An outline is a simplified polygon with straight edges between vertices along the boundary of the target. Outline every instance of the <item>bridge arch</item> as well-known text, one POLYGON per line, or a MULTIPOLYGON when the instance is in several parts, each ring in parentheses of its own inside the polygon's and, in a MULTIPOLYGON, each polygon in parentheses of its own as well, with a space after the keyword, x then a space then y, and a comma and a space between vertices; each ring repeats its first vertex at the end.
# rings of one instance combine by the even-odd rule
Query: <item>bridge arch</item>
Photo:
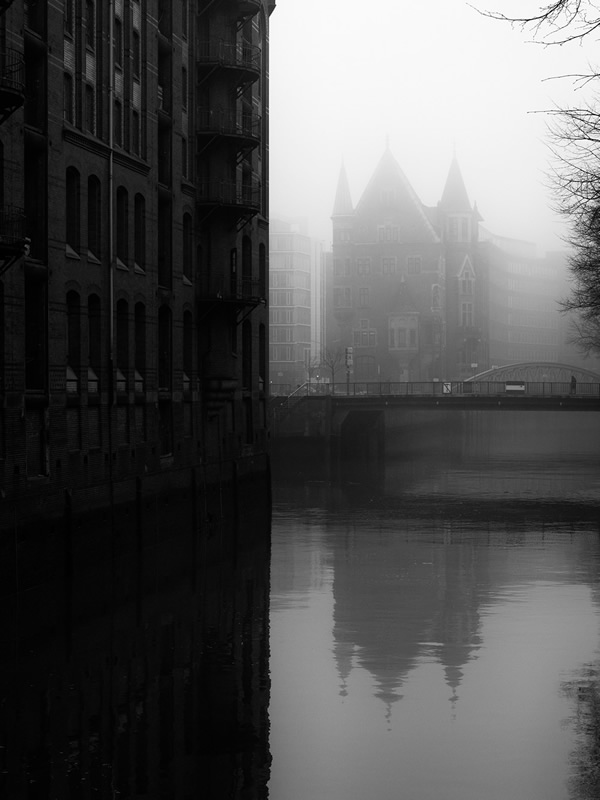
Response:
POLYGON ((569 382, 573 375, 578 382, 589 383, 600 383, 600 373, 575 366, 561 363, 549 362, 520 362, 497 367, 493 367, 472 377, 467 381, 497 381, 518 380, 528 382, 569 382))

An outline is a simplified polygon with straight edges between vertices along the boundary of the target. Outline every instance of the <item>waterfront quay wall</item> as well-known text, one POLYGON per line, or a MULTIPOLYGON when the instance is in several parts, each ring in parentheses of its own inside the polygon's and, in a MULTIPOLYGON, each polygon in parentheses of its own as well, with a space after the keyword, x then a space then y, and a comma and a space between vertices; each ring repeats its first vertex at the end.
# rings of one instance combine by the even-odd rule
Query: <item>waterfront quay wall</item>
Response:
POLYGON ((141 796, 184 798, 192 795, 241 798, 241 786, 254 788, 243 797, 259 798, 265 795, 269 761, 266 719, 269 697, 268 670, 268 624, 270 515, 268 462, 264 459, 201 466, 116 482, 95 492, 64 492, 62 514, 41 519, 34 514, 3 530, 0 539, 0 617, 4 645, 0 650, 0 678, 5 689, 0 728, 0 747, 3 753, 0 795, 8 800, 24 797, 80 797, 92 790, 100 797, 141 796), (100 503, 111 489, 113 504, 100 503))

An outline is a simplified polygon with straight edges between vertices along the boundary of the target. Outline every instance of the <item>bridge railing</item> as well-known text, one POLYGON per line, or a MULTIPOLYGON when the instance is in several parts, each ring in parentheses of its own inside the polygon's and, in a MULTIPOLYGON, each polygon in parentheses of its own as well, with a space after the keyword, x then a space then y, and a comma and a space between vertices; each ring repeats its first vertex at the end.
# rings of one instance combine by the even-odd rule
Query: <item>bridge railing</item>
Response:
MULTIPOLYGON (((489 381, 470 381, 401 382, 375 381, 366 382, 306 383, 295 389, 290 396, 291 402, 297 402, 301 397, 314 395, 329 396, 422 396, 510 396, 526 395, 532 397, 568 396, 589 397, 600 397, 600 383, 577 382, 575 386, 568 382, 553 382, 489 381)), ((276 396, 286 394, 276 385, 271 385, 271 395, 276 396)))

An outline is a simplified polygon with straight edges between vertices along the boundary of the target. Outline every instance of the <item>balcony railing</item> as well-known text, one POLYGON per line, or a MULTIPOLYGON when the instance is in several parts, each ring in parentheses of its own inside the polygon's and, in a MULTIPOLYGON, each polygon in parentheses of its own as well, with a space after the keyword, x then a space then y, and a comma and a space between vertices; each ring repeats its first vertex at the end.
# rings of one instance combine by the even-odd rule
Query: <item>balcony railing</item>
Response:
POLYGON ((18 207, 9 205, 9 206, 0 207, 0 245, 4 245, 19 246, 25 242, 26 234, 26 217, 23 209, 18 207))
MULTIPOLYGON (((502 399, 508 397, 515 397, 540 399, 549 398, 567 398, 600 400, 600 382, 577 382, 575 387, 568 381, 493 381, 453 380, 449 381, 392 382, 384 381, 348 382, 344 381, 332 383, 308 382, 299 387, 292 393, 295 399, 301 396, 316 395, 365 397, 386 399, 391 397, 406 398, 427 398, 432 397, 451 400, 455 398, 483 398, 502 399)), ((277 385, 271 385, 270 394, 274 396, 286 392, 277 385)))
POLYGON ((199 108, 196 113, 196 128, 198 133, 217 134, 259 140, 261 128, 261 118, 258 114, 251 112, 245 112, 239 115, 234 111, 216 110, 205 108, 199 108))
POLYGON ((261 52, 259 47, 245 43, 229 43, 222 41, 205 41, 198 44, 196 58, 198 65, 218 65, 259 73, 261 62, 261 52))
POLYGON ((240 15, 255 14, 259 12, 261 4, 259 0, 237 0, 236 5, 236 9, 240 15))
POLYGON ((10 48, 0 52, 0 116, 3 120, 24 103, 25 95, 25 67, 23 54, 10 48))
POLYGON ((213 205, 245 209, 259 210, 260 206, 261 192, 259 182, 254 182, 250 184, 214 180, 216 181, 202 181, 198 183, 197 200, 200 205, 213 205))
POLYGON ((256 279, 244 279, 233 285, 229 284, 224 280, 217 280, 212 282, 210 288, 200 292, 202 297, 205 301, 214 301, 216 300, 228 303, 234 303, 239 305, 256 304, 263 301, 266 296, 264 283, 256 279))

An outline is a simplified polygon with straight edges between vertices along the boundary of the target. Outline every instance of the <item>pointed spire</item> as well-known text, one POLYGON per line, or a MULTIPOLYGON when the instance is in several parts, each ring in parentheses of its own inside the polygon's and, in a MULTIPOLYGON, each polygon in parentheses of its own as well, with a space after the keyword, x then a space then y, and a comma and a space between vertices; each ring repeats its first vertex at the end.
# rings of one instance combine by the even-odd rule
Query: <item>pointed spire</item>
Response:
POLYGON ((457 212, 470 213, 472 210, 458 162, 454 153, 440 204, 446 212, 457 212))
POLYGON ((351 198, 349 186, 344 163, 342 161, 338 182, 332 215, 331 217, 352 215, 354 211, 351 198))

